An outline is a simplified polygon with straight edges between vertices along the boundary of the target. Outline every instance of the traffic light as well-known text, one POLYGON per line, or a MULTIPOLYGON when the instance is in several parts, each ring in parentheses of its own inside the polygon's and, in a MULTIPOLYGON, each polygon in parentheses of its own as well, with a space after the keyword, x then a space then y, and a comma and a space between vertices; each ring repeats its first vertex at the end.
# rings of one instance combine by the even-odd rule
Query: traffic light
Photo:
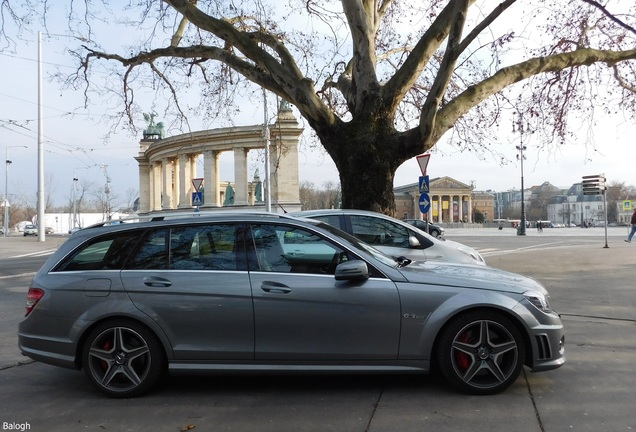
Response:
POLYGON ((606 189, 605 183, 606 181, 604 174, 599 175, 583 176, 583 180, 582 182, 584 195, 599 195, 604 193, 606 189))

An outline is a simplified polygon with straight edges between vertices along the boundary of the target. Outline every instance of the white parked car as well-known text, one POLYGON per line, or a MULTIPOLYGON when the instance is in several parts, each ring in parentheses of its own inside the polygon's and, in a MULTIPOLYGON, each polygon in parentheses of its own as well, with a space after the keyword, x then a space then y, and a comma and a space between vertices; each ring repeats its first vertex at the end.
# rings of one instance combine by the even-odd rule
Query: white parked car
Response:
POLYGON ((24 227, 23 234, 24 236, 31 235, 38 235, 38 227, 35 225, 27 225, 24 227))
POLYGON ((412 261, 423 261, 430 260, 485 265, 485 260, 475 249, 442 237, 436 238, 406 222, 378 213, 360 210, 335 209, 333 210, 311 210, 294 213, 294 216, 319 220, 338 228, 373 246, 389 256, 396 257, 404 257, 412 261))

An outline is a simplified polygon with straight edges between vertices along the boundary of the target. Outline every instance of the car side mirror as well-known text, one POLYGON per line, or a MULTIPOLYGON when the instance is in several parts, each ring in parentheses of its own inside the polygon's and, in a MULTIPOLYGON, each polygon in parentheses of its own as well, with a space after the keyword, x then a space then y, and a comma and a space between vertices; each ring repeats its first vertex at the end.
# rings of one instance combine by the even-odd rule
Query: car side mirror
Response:
POLYGON ((367 263, 361 260, 352 260, 341 263, 337 266, 335 270, 335 280, 365 280, 369 278, 369 273, 367 263))
POLYGON ((414 236, 409 236, 409 246, 413 248, 417 247, 421 247, 421 244, 418 238, 414 236))

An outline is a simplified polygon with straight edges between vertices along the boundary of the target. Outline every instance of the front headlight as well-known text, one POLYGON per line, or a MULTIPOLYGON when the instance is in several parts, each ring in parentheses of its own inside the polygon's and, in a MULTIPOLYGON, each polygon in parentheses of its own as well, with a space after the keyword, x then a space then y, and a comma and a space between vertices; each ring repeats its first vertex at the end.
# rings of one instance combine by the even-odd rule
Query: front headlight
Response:
POLYGON ((551 307, 549 301, 549 296, 543 292, 537 291, 526 291, 523 295, 527 300, 540 310, 547 313, 551 311, 551 307))

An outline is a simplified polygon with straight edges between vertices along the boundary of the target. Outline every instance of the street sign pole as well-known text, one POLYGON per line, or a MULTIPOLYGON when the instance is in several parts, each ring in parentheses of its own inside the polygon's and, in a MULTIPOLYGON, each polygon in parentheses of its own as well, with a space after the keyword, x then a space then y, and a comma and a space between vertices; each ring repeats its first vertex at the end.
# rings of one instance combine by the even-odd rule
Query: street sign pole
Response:
POLYGON ((590 175, 582 177, 582 187, 584 195, 603 195, 604 218, 605 234, 605 244, 604 248, 609 248, 608 243, 608 238, 607 227, 608 223, 607 218, 606 190, 607 190, 606 183, 606 179, 604 174, 600 174, 598 175, 590 175))
POLYGON ((605 230, 605 244, 604 248, 609 248, 608 243, 608 216, 606 198, 606 191, 604 190, 602 191, 603 197, 603 201, 605 218, 605 222, 604 226, 605 230))
POLYGON ((431 204, 429 192, 430 192, 429 181, 429 177, 427 174, 427 167, 430 160, 430 153, 426 153, 416 156, 416 159, 420 168, 422 175, 419 179, 419 189, 420 195, 419 204, 420 210, 423 215, 426 214, 426 232, 430 235, 430 230, 431 204))

